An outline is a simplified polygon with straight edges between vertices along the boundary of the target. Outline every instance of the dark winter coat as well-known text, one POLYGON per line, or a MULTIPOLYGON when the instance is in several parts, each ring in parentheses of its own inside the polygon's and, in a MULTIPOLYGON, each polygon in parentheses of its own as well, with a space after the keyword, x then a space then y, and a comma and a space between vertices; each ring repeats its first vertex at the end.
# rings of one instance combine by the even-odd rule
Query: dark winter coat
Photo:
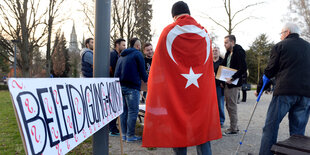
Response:
MULTIPOLYGON (((229 84, 227 84, 228 88, 237 87, 243 86, 242 85, 242 76, 245 72, 246 74, 247 67, 245 59, 246 55, 244 50, 240 45, 236 44, 235 45, 233 48, 233 53, 231 57, 230 64, 230 68, 236 69, 238 71, 232 76, 232 80, 239 78, 237 85, 229 84)), ((225 57, 222 63, 223 66, 227 66, 227 59, 230 53, 230 51, 227 51, 225 55, 225 57)))
MULTIPOLYGON (((269 62, 264 72, 265 75, 270 79, 276 76, 276 83, 273 96, 286 95, 294 95, 310 97, 310 80, 309 82, 310 76, 310 43, 300 38, 298 34, 294 33, 289 35, 282 41, 276 44, 272 49, 269 62)), ((257 92, 259 92, 262 86, 262 79, 260 81, 257 88, 257 92)))
MULTIPOLYGON (((216 77, 218 70, 219 66, 222 64, 223 58, 219 57, 218 61, 214 62, 213 63, 215 75, 216 77)), ((215 79, 216 83, 216 86, 220 86, 221 81, 217 79, 215 79)))
POLYGON ((122 52, 120 57, 117 62, 114 76, 120 78, 121 87, 122 86, 124 86, 135 89, 140 90, 141 86, 141 79, 145 82, 147 82, 148 76, 145 69, 145 63, 141 52, 134 48, 130 48, 128 49, 127 49, 122 52))
POLYGON ((117 51, 115 50, 114 50, 110 52, 110 60, 111 74, 111 75, 109 76, 114 77, 115 68, 117 63, 117 61, 119 57, 119 55, 117 51))

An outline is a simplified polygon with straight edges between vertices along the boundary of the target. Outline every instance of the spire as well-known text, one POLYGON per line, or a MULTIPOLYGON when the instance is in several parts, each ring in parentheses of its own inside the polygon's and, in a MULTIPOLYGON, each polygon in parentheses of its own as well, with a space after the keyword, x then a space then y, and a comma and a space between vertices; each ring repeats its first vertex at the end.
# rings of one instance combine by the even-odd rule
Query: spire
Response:
POLYGON ((74 34, 76 34, 75 27, 75 22, 73 20, 73 25, 71 35, 74 34))
POLYGON ((72 31, 70 37, 69 51, 72 52, 77 52, 79 51, 78 47, 77 36, 75 28, 75 22, 73 21, 72 31))

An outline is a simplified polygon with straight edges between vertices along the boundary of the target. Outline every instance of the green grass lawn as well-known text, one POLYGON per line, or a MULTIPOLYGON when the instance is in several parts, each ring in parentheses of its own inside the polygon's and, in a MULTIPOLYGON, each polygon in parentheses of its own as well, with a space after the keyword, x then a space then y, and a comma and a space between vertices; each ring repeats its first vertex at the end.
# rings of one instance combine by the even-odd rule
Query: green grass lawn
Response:
POLYGON ((7 91, 0 91, 0 154, 10 154, 8 155, 15 154, 25 154, 25 153, 19 131, 12 104, 9 92, 7 91))
MULTIPOLYGON (((9 92, 7 91, 0 91, 0 155, 26 154, 24 150, 23 145, 19 131, 12 104, 9 92)), ((90 137, 70 152, 67 154, 92 154, 92 138, 90 137)))

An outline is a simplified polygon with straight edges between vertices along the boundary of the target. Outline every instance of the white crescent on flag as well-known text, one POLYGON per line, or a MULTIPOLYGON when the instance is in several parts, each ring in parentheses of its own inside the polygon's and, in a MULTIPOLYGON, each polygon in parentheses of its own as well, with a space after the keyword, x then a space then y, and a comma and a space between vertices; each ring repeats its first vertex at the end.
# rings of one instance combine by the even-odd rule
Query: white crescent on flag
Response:
POLYGON ((204 65, 207 61, 210 53, 210 39, 208 34, 205 30, 198 27, 194 25, 187 25, 181 26, 177 25, 171 30, 170 30, 167 36, 166 43, 166 47, 169 55, 172 60, 177 64, 177 63, 174 58, 172 54, 172 44, 176 37, 179 35, 186 33, 193 33, 198 35, 204 38, 205 38, 207 44, 206 51, 206 59, 204 63, 204 65))

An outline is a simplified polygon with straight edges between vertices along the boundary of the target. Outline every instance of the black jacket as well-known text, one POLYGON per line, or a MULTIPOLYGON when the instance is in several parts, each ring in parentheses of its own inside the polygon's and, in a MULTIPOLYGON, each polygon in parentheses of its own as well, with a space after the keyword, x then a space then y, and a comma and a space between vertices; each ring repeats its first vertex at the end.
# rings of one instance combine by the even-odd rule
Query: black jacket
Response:
POLYGON ((141 52, 138 50, 134 48, 129 48, 121 52, 121 56, 118 60, 116 65, 114 77, 119 77, 121 85, 121 86, 125 86, 134 89, 140 90, 141 86, 141 80, 142 80, 146 83, 148 79, 148 76, 145 69, 145 63, 141 52))
POLYGON ((144 57, 145 64, 145 68, 148 75, 149 75, 150 69, 152 62, 152 58, 150 58, 144 57))
MULTIPOLYGON (((272 49, 269 62, 264 72, 264 73, 269 79, 275 77, 276 77, 276 82, 273 96, 284 95, 294 95, 310 97, 310 46, 309 42, 306 41, 299 37, 299 35, 295 33, 288 35, 283 41, 276 44, 272 49)), ((257 88, 257 92, 259 92, 262 86, 262 79, 260 81, 257 88)))
POLYGON ((114 77, 114 74, 116 66, 117 61, 119 57, 119 56, 118 52, 114 49, 114 50, 110 52, 110 66, 111 68, 110 77, 114 77))
MULTIPOLYGON (((218 61, 214 62, 213 63, 214 68, 215 76, 217 75, 218 69, 222 62, 223 62, 223 58, 219 57, 218 61)), ((220 83, 221 81, 217 79, 215 79, 216 83, 216 86, 220 86, 220 83)))
MULTIPOLYGON (((242 76, 245 72, 246 74, 247 67, 245 58, 246 56, 244 49, 240 46, 240 45, 236 44, 235 45, 233 48, 233 53, 231 57, 230 66, 229 68, 232 68, 238 70, 232 77, 233 80, 239 78, 237 85, 229 84, 228 85, 227 84, 228 88, 236 87, 240 87, 242 84, 242 76)), ((230 51, 227 51, 225 55, 225 57, 222 63, 223 66, 227 66, 227 59, 230 53, 230 51)))

